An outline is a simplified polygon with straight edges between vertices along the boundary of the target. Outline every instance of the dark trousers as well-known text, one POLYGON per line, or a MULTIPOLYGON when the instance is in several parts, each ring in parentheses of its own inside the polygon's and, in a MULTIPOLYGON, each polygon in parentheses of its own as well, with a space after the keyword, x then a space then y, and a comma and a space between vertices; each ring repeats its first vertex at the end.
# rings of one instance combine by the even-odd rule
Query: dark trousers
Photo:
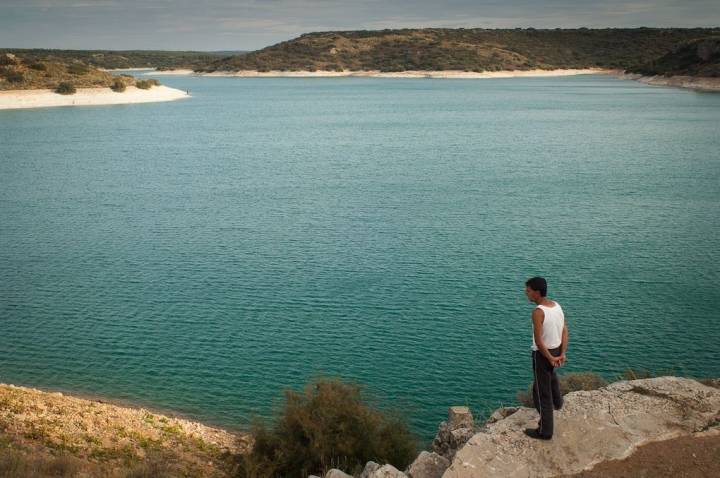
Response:
MULTIPOLYGON (((555 369, 549 361, 543 355, 540 351, 532 351, 534 377, 533 388, 533 402, 540 415, 540 420, 538 430, 541 435, 549 437, 553 435, 554 430, 553 409, 559 410, 563 404, 563 399, 560 390, 558 378, 555 369)), ((561 347, 553 349, 549 349, 550 354, 556 357, 561 355, 561 347)))

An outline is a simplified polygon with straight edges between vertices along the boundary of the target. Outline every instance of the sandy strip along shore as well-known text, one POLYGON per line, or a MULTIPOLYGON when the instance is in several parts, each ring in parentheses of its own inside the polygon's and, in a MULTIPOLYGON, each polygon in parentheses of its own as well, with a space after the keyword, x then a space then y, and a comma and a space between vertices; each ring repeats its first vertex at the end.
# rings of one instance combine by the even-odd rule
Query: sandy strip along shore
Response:
POLYGON ((128 71, 153 71, 156 69, 152 67, 139 67, 137 68, 116 68, 112 69, 98 68, 99 70, 104 71, 112 72, 115 71, 119 72, 128 71))
POLYGON ((153 70, 147 73, 142 73, 142 75, 148 75, 157 76, 162 75, 166 76, 185 75, 195 75, 194 71, 190 69, 177 69, 175 70, 153 70))
POLYGON ((514 70, 487 72, 472 72, 448 70, 444 71, 407 71, 397 72, 363 71, 283 71, 276 70, 263 72, 253 70, 235 71, 219 71, 208 73, 195 73, 191 70, 178 70, 156 71, 145 75, 186 75, 232 77, 370 77, 393 78, 453 78, 464 79, 489 78, 538 77, 569 76, 587 74, 607 74, 608 70, 591 68, 593 69, 567 69, 545 70, 514 70))
POLYGON ((44 107, 106 105, 140 103, 170 101, 190 97, 185 91, 161 85, 146 90, 137 88, 129 85, 124 92, 116 92, 108 88, 78 88, 76 93, 71 95, 62 95, 48 89, 0 91, 0 110, 7 109, 39 108, 44 107))

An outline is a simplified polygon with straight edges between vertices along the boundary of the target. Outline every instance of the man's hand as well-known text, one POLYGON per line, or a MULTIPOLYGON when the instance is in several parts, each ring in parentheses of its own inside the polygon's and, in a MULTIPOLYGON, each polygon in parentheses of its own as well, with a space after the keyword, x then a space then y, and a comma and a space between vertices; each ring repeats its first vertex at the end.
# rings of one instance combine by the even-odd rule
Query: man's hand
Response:
POLYGON ((563 354, 555 358, 556 359, 552 362, 553 364, 553 366, 558 367, 563 366, 567 359, 565 354, 563 354))
POLYGON ((561 357, 563 356, 555 357, 551 356, 549 359, 550 362, 553 367, 558 367, 562 365, 562 361, 561 357))

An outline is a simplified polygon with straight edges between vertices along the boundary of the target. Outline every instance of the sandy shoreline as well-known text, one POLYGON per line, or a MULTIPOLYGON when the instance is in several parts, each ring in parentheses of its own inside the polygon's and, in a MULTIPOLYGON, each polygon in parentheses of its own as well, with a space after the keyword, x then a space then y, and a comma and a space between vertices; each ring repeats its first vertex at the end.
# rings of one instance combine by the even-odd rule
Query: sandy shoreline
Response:
POLYGON ((419 71, 383 72, 375 70, 363 71, 283 71, 275 70, 264 72, 254 70, 232 71, 220 71, 208 73, 195 73, 191 70, 184 69, 178 70, 154 71, 150 73, 144 73, 144 75, 185 75, 219 77, 368 77, 391 78, 442 78, 453 79, 509 78, 518 77, 544 77, 567 76, 590 74, 607 74, 610 70, 591 68, 589 69, 525 70, 512 70, 489 72, 472 72, 448 70, 444 71, 419 71))
POLYGON ((65 106, 82 106, 128 104, 154 102, 171 101, 189 97, 185 91, 161 85, 145 90, 132 86, 128 86, 125 92, 117 93, 108 88, 78 88, 76 93, 72 95, 60 95, 49 89, 27 90, 16 90, 0 91, 0 110, 65 106))
MULTIPOLYGON (((245 453, 252 447, 252 437, 246 433, 237 433, 178 417, 155 412, 145 408, 119 405, 99 400, 89 400, 71 395, 0 383, 0 437, 3 441, 3 448, 19 466, 28 461, 52 464, 56 456, 62 456, 79 470, 76 476, 104 476, 113 477, 142 476, 195 476, 220 477, 231 476, 232 460, 228 461, 228 456, 245 453), (166 473, 136 474, 117 473, 117 470, 142 469, 147 460, 157 462, 166 473)), ((25 467, 11 476, 40 476, 25 467)))
POLYGON ((117 68, 113 69, 97 68, 101 71, 113 72, 115 71, 119 72, 126 71, 153 71, 156 69, 152 67, 139 67, 137 68, 117 68))
POLYGON ((168 409, 153 407, 140 403, 135 403, 130 401, 92 394, 63 390, 49 389, 4 383, 0 383, 0 396, 10 393, 35 400, 52 400, 66 405, 71 408, 91 406, 99 407, 116 415, 137 416, 149 413, 181 425, 189 431, 212 438, 228 449, 237 449, 236 439, 246 440, 249 436, 247 432, 239 428, 225 427, 201 422, 181 413, 168 409))
POLYGON ((159 70, 151 69, 153 71, 146 73, 141 73, 143 75, 161 76, 159 75, 167 76, 195 75, 194 70, 188 69, 164 70, 159 70))

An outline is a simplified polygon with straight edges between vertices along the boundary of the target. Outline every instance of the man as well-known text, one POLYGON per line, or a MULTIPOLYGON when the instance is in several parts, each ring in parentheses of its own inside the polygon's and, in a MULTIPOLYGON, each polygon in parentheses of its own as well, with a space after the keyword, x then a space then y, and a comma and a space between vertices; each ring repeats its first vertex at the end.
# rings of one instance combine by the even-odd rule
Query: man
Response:
POLYGON ((559 304, 547 298, 547 281, 541 277, 533 277, 525 282, 525 293, 529 300, 538 306, 532 311, 533 333, 532 357, 534 378, 533 385, 533 402, 540 415, 539 425, 537 429, 526 429, 525 433, 532 438, 550 440, 554 432, 553 413, 554 408, 558 410, 562 407, 563 401, 555 368, 565 364, 568 341, 568 329, 565 323, 563 310, 559 304))

